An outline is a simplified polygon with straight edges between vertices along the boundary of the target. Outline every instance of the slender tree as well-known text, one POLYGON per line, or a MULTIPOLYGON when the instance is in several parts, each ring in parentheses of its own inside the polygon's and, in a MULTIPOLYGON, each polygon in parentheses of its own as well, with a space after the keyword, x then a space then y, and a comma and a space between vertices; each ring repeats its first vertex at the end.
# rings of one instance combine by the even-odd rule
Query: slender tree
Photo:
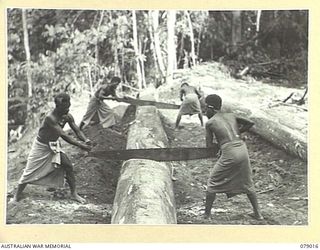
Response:
POLYGON ((191 54, 192 65, 195 65, 196 63, 195 52, 195 48, 194 35, 192 22, 190 16, 189 11, 185 11, 185 16, 186 14, 189 30, 189 34, 191 45, 191 49, 190 56, 191 54))
POLYGON ((31 59, 29 43, 29 38, 27 24, 27 13, 26 9, 22 9, 22 19, 24 42, 24 47, 26 56, 27 68, 26 72, 27 76, 28 92, 28 97, 32 97, 32 87, 31 68, 31 59))
POLYGON ((138 80, 137 85, 139 89, 142 89, 142 78, 141 69, 139 61, 139 47, 137 31, 137 27, 136 14, 135 10, 132 10, 133 29, 133 43, 135 54, 136 62, 137 72, 137 76, 138 80))
POLYGON ((232 14, 232 45, 235 46, 239 43, 241 42, 241 11, 233 11, 232 14))
POLYGON ((95 50, 96 63, 98 66, 99 62, 99 35, 100 29, 104 16, 104 10, 98 12, 100 12, 100 17, 99 22, 97 28, 97 37, 96 41, 95 50))
POLYGON ((165 68, 162 54, 161 50, 160 41, 159 20, 159 11, 157 10, 153 10, 151 11, 154 36, 154 44, 158 67, 162 77, 166 76, 165 75, 165 68))
POLYGON ((168 10, 167 13, 167 28, 168 32, 167 45, 167 69, 166 82, 170 84, 172 83, 173 77, 173 72, 176 68, 176 55, 175 36, 175 31, 176 11, 174 10, 168 10))
POLYGON ((256 21, 256 32, 258 33, 260 29, 260 20, 262 12, 262 10, 258 10, 257 12, 256 21))

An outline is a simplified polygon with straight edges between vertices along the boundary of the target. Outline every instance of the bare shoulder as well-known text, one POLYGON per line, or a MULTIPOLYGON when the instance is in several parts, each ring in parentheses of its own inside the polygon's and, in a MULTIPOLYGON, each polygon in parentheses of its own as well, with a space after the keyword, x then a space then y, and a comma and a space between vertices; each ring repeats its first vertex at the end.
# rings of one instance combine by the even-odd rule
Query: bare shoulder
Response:
POLYGON ((205 124, 205 127, 208 128, 209 128, 213 125, 214 125, 216 119, 214 116, 208 120, 205 124))
POLYGON ((57 120, 55 116, 51 113, 49 113, 49 115, 48 113, 44 119, 44 123, 48 124, 49 125, 56 124, 57 122, 57 120))
POLYGON ((236 115, 234 113, 230 112, 223 112, 225 113, 220 113, 220 117, 224 119, 230 120, 231 119, 235 119, 236 117, 236 115))
POLYGON ((66 121, 69 122, 74 122, 74 118, 71 113, 68 113, 66 116, 66 121))

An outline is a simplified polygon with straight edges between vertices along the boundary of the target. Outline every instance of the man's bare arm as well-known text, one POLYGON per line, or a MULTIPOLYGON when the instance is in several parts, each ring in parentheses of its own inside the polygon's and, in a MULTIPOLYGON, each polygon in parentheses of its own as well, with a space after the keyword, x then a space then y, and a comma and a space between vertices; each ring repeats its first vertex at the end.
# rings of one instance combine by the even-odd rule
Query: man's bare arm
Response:
POLYGON ((85 144, 79 142, 67 134, 53 119, 49 116, 47 117, 46 117, 45 121, 51 129, 55 131, 59 136, 67 142, 71 144, 79 147, 82 149, 87 150, 91 150, 91 147, 85 144))
POLYGON ((195 92, 197 95, 199 100, 201 97, 201 95, 197 89, 195 87, 195 92))
POLYGON ((255 123, 250 120, 240 117, 236 117, 236 118, 239 128, 240 133, 242 133, 248 131, 254 124, 255 123))
POLYGON ((215 142, 213 142, 214 134, 213 135, 212 131, 210 127, 210 124, 206 123, 205 128, 206 126, 206 146, 209 148, 213 148, 214 150, 214 154, 217 154, 218 150, 219 152, 219 147, 217 143, 215 142))
POLYGON ((80 129, 75 123, 73 116, 70 114, 68 114, 68 123, 70 127, 75 133, 79 139, 87 143, 91 141, 84 135, 84 134, 80 129))
POLYGON ((185 92, 184 91, 182 88, 180 91, 180 100, 183 101, 183 97, 185 92))

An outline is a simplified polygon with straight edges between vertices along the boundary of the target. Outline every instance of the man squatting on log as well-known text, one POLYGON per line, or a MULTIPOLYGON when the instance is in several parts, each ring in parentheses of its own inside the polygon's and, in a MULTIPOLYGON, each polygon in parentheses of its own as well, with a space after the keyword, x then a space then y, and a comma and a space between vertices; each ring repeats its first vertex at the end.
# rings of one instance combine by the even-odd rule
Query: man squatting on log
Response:
POLYGON ((70 97, 67 93, 62 93, 57 95, 54 99, 56 107, 45 118, 34 141, 28 157, 26 167, 18 183, 17 191, 11 202, 16 202, 21 199, 21 195, 27 184, 32 184, 56 187, 62 187, 64 183, 64 177, 69 185, 71 193, 71 198, 79 202, 84 203, 85 199, 79 196, 77 192, 73 167, 71 162, 65 153, 60 148, 59 136, 67 142, 80 148, 87 151, 91 151, 91 143, 75 123, 73 117, 69 112, 70 104, 70 97), (63 129, 63 128, 67 122, 71 128, 83 143, 76 140, 67 134, 63 129))
POLYGON ((115 100, 117 100, 116 89, 121 81, 120 77, 113 77, 110 82, 110 84, 104 82, 98 89, 90 100, 88 105, 87 110, 79 126, 81 130, 87 126, 92 121, 99 118, 99 122, 103 128, 108 128, 114 126, 116 122, 114 111, 106 104, 103 100, 110 95, 114 97, 115 100))
POLYGON ((205 101, 207 106, 207 110, 206 114, 209 120, 206 123, 206 141, 207 147, 211 147, 215 150, 216 154, 220 148, 221 152, 221 155, 211 171, 207 184, 206 200, 205 207, 205 218, 209 218, 211 215, 211 211, 213 203, 216 197, 216 193, 226 193, 227 197, 229 198, 241 193, 246 193, 253 208, 254 213, 249 215, 259 220, 263 219, 259 207, 253 185, 252 178, 252 172, 247 148, 245 142, 240 137, 240 133, 245 132, 255 124, 243 118, 236 117, 234 114, 221 112, 222 101, 220 96, 214 94, 206 97, 205 101))
POLYGON ((176 130, 179 126, 180 121, 182 115, 189 115, 198 114, 199 119, 202 127, 203 125, 203 120, 200 102, 199 100, 201 97, 200 93, 198 91, 195 87, 187 85, 189 84, 187 83, 182 83, 181 87, 180 88, 180 98, 182 102, 176 121, 175 129, 176 127, 176 130))

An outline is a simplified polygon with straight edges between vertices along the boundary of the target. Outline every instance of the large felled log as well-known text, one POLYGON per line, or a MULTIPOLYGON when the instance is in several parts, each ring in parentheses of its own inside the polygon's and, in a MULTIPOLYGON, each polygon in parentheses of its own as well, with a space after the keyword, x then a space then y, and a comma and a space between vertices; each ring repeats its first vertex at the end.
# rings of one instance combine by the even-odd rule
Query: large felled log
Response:
MULTIPOLYGON (((123 164, 118 182, 116 193, 113 206, 112 218, 111 223, 114 224, 177 224, 176 212, 173 188, 171 177, 171 166, 166 163, 162 163, 150 160, 132 159, 127 161, 123 164)), ((155 107, 149 106, 137 107, 135 122, 130 127, 128 135, 127 149, 167 147, 168 143, 167 138, 162 126, 158 111, 155 107)))
POLYGON ((224 111, 231 111, 241 116, 246 117, 253 121, 255 124, 251 130, 270 142, 279 147, 283 149, 287 152, 300 158, 305 161, 307 161, 307 139, 306 135, 299 125, 295 119, 291 120, 284 120, 280 117, 273 114, 272 110, 264 110, 253 107, 245 107, 240 103, 224 100, 223 107, 224 111))

